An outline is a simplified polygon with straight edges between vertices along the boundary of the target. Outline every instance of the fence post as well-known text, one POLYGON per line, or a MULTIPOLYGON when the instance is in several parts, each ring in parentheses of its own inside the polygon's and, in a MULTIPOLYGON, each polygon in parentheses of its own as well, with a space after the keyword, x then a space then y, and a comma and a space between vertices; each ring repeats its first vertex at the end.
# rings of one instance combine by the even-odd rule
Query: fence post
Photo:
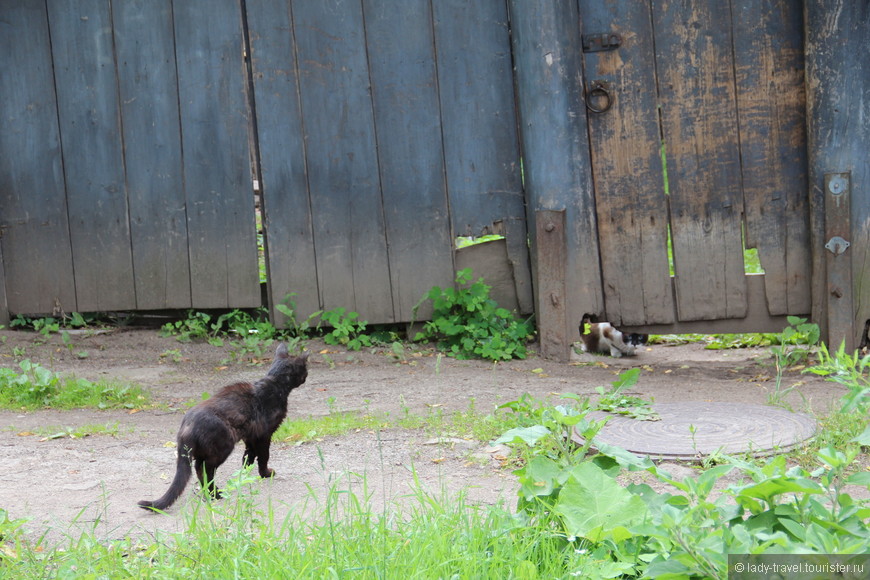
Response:
POLYGON ((595 209, 582 75, 582 47, 577 2, 573 0, 555 0, 548 2, 531 2, 527 0, 510 0, 511 24, 523 154, 524 183, 530 224, 535 227, 532 217, 539 211, 563 210, 562 257, 556 260, 549 253, 557 242, 535 231, 530 232, 537 307, 548 302, 546 283, 561 283, 563 299, 558 310, 546 313, 538 312, 538 329, 545 355, 563 360, 568 357, 572 334, 567 331, 577 324, 583 312, 603 313, 603 301, 595 209), (549 271, 559 262, 558 271, 549 271))
POLYGON ((830 348, 837 348, 843 340, 850 352, 857 344, 857 332, 870 317, 870 163, 866 154, 870 149, 870 116, 864 113, 870 105, 866 100, 870 90, 870 13, 865 2, 836 3, 828 0, 804 0, 809 180, 813 261, 813 317, 822 327, 822 335, 830 348))

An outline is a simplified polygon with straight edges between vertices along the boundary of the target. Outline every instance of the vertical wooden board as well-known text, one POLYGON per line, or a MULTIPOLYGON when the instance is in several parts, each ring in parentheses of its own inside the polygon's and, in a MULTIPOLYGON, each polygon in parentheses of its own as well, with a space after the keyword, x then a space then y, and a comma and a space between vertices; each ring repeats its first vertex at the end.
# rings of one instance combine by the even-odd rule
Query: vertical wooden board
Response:
POLYGON ((479 235, 495 221, 512 218, 525 218, 512 71, 510 37, 506 3, 487 0, 436 0, 431 3, 434 16, 443 140, 453 228, 456 235, 479 235))
POLYGON ((192 303, 194 308, 255 307, 261 305, 253 192, 247 129, 246 74, 243 58, 242 16, 238 0, 187 0, 173 3, 181 121, 183 160, 190 250, 192 303))
POLYGON ((59 134, 48 25, 45 3, 40 0, 27 0, 4 5, 0 25, 0 244, 2 251, 6 299, 9 313, 50 314, 58 306, 68 312, 77 310, 59 134))
POLYGON ((327 309, 342 307, 355 311, 370 322, 392 322, 394 318, 383 210, 378 172, 378 164, 361 0, 326 0, 294 4, 293 15, 305 136, 307 165, 316 251, 318 283, 323 307, 327 309))
POLYGON ((5 269, 3 259, 2 244, 0 244, 0 325, 7 325, 10 320, 6 290, 6 282, 5 269))
POLYGON ((537 210, 536 215, 536 246, 539 250, 538 255, 538 292, 536 313, 538 322, 541 353, 544 357, 567 361, 569 357, 569 349, 575 335, 571 328, 571 319, 566 311, 568 300, 566 283, 567 275, 566 211, 537 210))
POLYGON ((803 18, 801 4, 788 0, 754 0, 733 3, 734 45, 743 184, 746 214, 746 246, 756 248, 765 274, 766 295, 769 314, 780 315, 810 312, 811 306, 809 204, 807 195, 804 66, 802 31, 803 18))
POLYGON ((292 293, 298 316, 303 319, 320 308, 313 230, 305 164, 303 134, 298 88, 295 48, 292 26, 292 5, 288 2, 246 2, 249 31, 257 122, 257 135, 260 157, 260 174, 263 203, 261 208, 265 237, 269 296, 272 319, 282 326, 287 320, 274 308, 292 293))
MULTIPOLYGON (((395 5, 377 0, 364 0, 363 4, 371 79, 379 167, 390 262, 390 280, 396 321, 411 321, 414 317, 414 307, 433 285, 448 286, 454 281, 453 244, 447 199, 435 60, 432 16, 429 0, 407 0, 395 5)), ((363 283, 377 285, 379 280, 369 279, 363 283)), ((430 314, 421 310, 420 318, 430 314)))
POLYGON ((617 50, 584 53, 587 96, 595 108, 604 106, 599 97, 589 97, 589 83, 600 80, 610 86, 611 109, 604 113, 588 115, 604 293, 607 320, 620 325, 637 325, 675 322, 673 287, 669 271, 667 242, 668 218, 660 150, 661 144, 655 88, 655 67, 649 5, 646 0, 627 0, 610 3, 581 0, 580 9, 583 35, 616 34, 623 40, 617 50))
POLYGON ((183 181, 181 140, 171 0, 129 0, 113 5, 113 16, 124 144, 137 309, 191 308, 191 293, 186 212, 183 181))
POLYGON ((110 5, 107 0, 59 0, 48 4, 48 10, 58 103, 58 115, 62 147, 78 309, 82 311, 99 311, 136 308, 123 157, 110 5))
MULTIPOLYGON (((581 74, 581 47, 576 3, 566 0, 555 2, 529 2, 525 0, 512 0, 510 6, 520 119, 526 192, 529 211, 565 209, 567 251, 565 273, 565 283, 568 293, 564 310, 565 324, 574 327, 584 312, 603 312, 603 305, 595 213, 581 74)), ((533 245, 532 253, 538 284, 547 260, 542 248, 533 245)), ((531 239, 536 241, 538 233, 532 232, 531 239)), ((542 300, 537 284, 538 304, 542 300)), ((545 330, 539 319, 539 332, 545 330)), ((570 344, 564 344, 565 354, 570 344)))
POLYGON ((743 201, 741 191, 730 11, 728 2, 697 3, 686 0, 657 0, 653 6, 657 72, 669 188, 670 220, 674 252, 677 312, 678 320, 703 320, 744 317, 747 311, 742 238, 742 215, 743 201))
POLYGON ((833 349, 843 344, 847 352, 852 352, 856 346, 855 339, 855 327, 865 325, 855 324, 853 307, 854 303, 852 271, 852 253, 848 246, 851 235, 851 203, 852 193, 850 172, 824 174, 825 214, 826 263, 828 303, 827 308, 827 320, 831 332, 826 343, 833 349))
POLYGON ((870 165, 867 153, 870 149, 870 117, 866 114, 870 89, 870 7, 867 2, 834 3, 823 0, 808 0, 805 4, 805 44, 808 130, 809 186, 812 208, 811 220, 813 259, 813 316, 825 329, 824 335, 830 347, 836 348, 844 338, 847 344, 858 345, 858 334, 870 318, 870 267, 870 165), (851 253, 853 304, 843 304, 845 325, 828 319, 832 299, 830 284, 831 272, 826 272, 826 262, 830 260, 825 231, 827 208, 825 173, 850 173, 851 209, 851 237, 845 238, 852 244, 843 256, 851 253))

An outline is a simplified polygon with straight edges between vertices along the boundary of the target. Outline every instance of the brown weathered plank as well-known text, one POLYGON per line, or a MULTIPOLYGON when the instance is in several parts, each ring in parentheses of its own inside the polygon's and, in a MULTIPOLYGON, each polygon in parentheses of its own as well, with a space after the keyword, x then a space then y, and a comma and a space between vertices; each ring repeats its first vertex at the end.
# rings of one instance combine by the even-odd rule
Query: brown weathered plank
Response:
POLYGON ((852 257, 854 253, 850 248, 851 230, 851 202, 852 198, 851 173, 825 173, 824 180, 825 210, 825 222, 827 289, 827 320, 831 332, 828 343, 833 350, 843 341, 848 352, 855 348, 855 330, 852 272, 852 257))
POLYGON ((701 320, 742 317, 747 313, 746 284, 744 277, 742 234, 742 207, 735 90, 729 3, 658 0, 652 4, 663 137, 665 142, 669 193, 670 214, 676 281, 676 301, 679 320, 701 320))
MULTIPOLYGON (((525 0, 511 0, 511 21, 524 161, 524 171, 529 215, 538 210, 565 210, 567 255, 564 282, 568 292, 563 321, 554 322, 557 326, 550 329, 538 318, 539 331, 565 333, 567 342, 562 346, 565 355, 577 331, 567 335, 566 327, 575 328, 584 312, 603 312, 604 304, 601 285, 597 232, 586 126, 586 116, 581 79, 581 45, 576 2, 529 2, 525 0)), ((532 254, 536 272, 541 273, 541 261, 548 260, 543 249, 536 247, 537 233, 532 232, 532 254)), ((543 300, 537 282, 538 304, 543 300)))
POLYGON ((14 314, 51 314, 57 305, 68 312, 76 309, 71 252, 59 136, 57 109, 45 1, 28 0, 5 4, 0 25, 0 242, 5 273, 5 287, 8 310, 14 314))
POLYGON ((131 0, 115 5, 112 12, 124 141, 126 173, 137 309, 191 308, 191 286, 180 126, 171 0, 131 0))
POLYGON ((618 34, 623 40, 618 50, 584 53, 584 74, 587 85, 587 99, 593 100, 593 106, 603 105, 589 96, 589 83, 596 81, 607 82, 613 103, 608 112, 588 115, 603 284, 607 320, 620 325, 635 325, 674 322, 674 300, 667 256, 668 218, 660 150, 661 145, 655 84, 655 67, 649 5, 646 0, 629 0, 607 3, 591 0, 581 0, 580 9, 583 35, 618 34))
MULTIPOLYGON (((454 247, 447 196, 439 101, 432 14, 429 0, 405 0, 386 11, 384 2, 364 0, 363 7, 376 135, 381 192, 389 252, 389 284, 396 321, 407 321, 414 317, 414 308, 431 287, 451 285, 454 277, 453 258, 454 247)), ((385 280, 367 276, 360 282, 374 288, 383 285, 385 280)), ((421 310, 418 316, 425 317, 431 314, 421 310)))
POLYGON ((858 335, 870 318, 870 183, 870 165, 867 154, 870 149, 870 117, 866 114, 870 89, 870 12, 867 2, 848 2, 836 3, 823 0, 806 0, 805 5, 805 39, 809 167, 809 186, 812 208, 811 220, 813 259, 813 315, 824 327, 823 335, 831 347, 837 347, 844 338, 848 347, 858 344, 858 335), (829 201, 825 185, 825 173, 850 173, 852 236, 843 238, 852 243, 845 255, 851 253, 854 304, 848 305, 841 300, 843 312, 838 313, 838 320, 827 320, 831 313, 829 278, 826 268, 829 252, 826 248, 825 224, 829 201))
MULTIPOLYGON (((766 299, 765 284, 766 274, 747 274, 745 278, 747 283, 747 294, 748 310, 745 318, 737 318, 713 320, 685 321, 679 321, 666 325, 647 325, 638 327, 624 326, 619 329, 627 332, 641 332, 653 334, 696 334, 779 333, 790 324, 786 315, 771 315, 768 311, 766 299)), ((797 311, 790 314, 797 316, 808 318, 810 313, 797 311)))
POLYGON ((109 4, 101 0, 61 0, 47 3, 58 105, 58 113, 73 259, 77 310, 88 312, 136 308, 135 291, 120 121, 120 107, 114 62, 111 14, 109 4))
POLYGON ((257 138, 259 143, 261 188, 263 200, 262 212, 267 263, 269 301, 272 319, 276 325, 283 326, 287 320, 274 308, 292 294, 300 321, 320 308, 311 209, 306 176, 301 112, 298 94, 298 80, 293 39, 291 1, 281 2, 246 2, 257 119, 257 138))
POLYGON ((810 311, 810 238, 807 188, 803 32, 802 5, 788 0, 754 0, 733 3, 734 48, 736 73, 743 185, 745 199, 747 247, 756 247, 765 272, 766 300, 770 313, 776 315, 791 314, 810 311))
POLYGON ((536 246, 538 254, 537 265, 537 301, 536 316, 541 353, 545 357, 560 360, 568 360, 570 344, 575 334, 566 311, 568 300, 566 284, 567 274, 567 254, 566 211, 537 210, 536 214, 536 246))

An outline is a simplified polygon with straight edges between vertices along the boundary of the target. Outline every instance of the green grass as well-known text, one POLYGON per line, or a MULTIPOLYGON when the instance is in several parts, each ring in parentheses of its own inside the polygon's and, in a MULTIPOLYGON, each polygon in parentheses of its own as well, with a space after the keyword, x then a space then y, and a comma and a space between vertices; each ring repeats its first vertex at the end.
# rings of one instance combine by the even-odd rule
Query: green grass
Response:
POLYGON ((182 531, 157 533, 153 538, 104 541, 89 531, 56 545, 34 545, 26 543, 16 529, 20 522, 6 520, 0 510, 0 536, 4 537, 0 560, 0 577, 116 578, 121 577, 152 578, 550 578, 563 577, 579 570, 590 571, 592 557, 580 550, 564 552, 565 536, 552 531, 528 528, 504 507, 482 507, 471 504, 464 495, 450 496, 442 490, 428 491, 417 481, 407 496, 380 509, 373 506, 365 479, 356 489, 345 486, 341 478, 333 480, 327 492, 310 492, 307 508, 279 520, 271 506, 257 507, 255 485, 249 485, 243 473, 238 490, 219 503, 192 502, 183 517, 182 531))
POLYGON ((77 439, 91 436, 100 435, 115 437, 120 433, 119 422, 114 423, 98 424, 86 424, 73 427, 67 426, 53 426, 51 425, 38 427, 32 432, 19 432, 20 436, 33 435, 47 440, 64 438, 77 439))
POLYGON ((22 373, 10 368, 0 368, 0 408, 31 410, 49 407, 57 409, 92 408, 105 409, 124 408, 128 409, 141 408, 150 404, 150 395, 139 386, 105 381, 92 382, 85 379, 60 375, 27 359, 19 363, 22 373))
POLYGON ((327 437, 340 436, 359 430, 377 430, 392 429, 421 430, 431 436, 448 436, 484 442, 493 440, 506 430, 516 426, 516 418, 514 414, 503 411, 484 413, 477 411, 473 400, 465 410, 446 412, 439 407, 432 407, 427 414, 412 413, 407 407, 397 414, 391 414, 387 412, 375 413, 364 411, 341 411, 333 410, 327 415, 302 418, 289 418, 277 429, 272 440, 300 444, 319 440, 327 437))

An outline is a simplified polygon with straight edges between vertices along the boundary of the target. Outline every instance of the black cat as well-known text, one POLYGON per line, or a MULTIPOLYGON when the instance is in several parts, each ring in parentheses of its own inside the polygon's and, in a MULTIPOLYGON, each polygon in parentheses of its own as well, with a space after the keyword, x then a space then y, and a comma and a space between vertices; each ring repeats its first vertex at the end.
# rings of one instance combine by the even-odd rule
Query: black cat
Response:
POLYGON ((211 398, 195 406, 184 415, 177 437, 178 458, 175 476, 167 492, 155 501, 142 500, 137 504, 144 509, 164 510, 174 503, 183 491, 191 475, 192 461, 203 490, 216 499, 221 497, 214 484, 215 470, 229 457, 238 441, 244 441, 246 449, 242 460, 245 466, 252 465, 256 459, 261 477, 272 477, 275 473, 268 465, 271 436, 287 415, 287 396, 294 389, 304 383, 307 377, 307 353, 297 357, 290 357, 285 344, 280 344, 276 350, 275 358, 266 376, 253 384, 242 382, 225 386, 211 398))

